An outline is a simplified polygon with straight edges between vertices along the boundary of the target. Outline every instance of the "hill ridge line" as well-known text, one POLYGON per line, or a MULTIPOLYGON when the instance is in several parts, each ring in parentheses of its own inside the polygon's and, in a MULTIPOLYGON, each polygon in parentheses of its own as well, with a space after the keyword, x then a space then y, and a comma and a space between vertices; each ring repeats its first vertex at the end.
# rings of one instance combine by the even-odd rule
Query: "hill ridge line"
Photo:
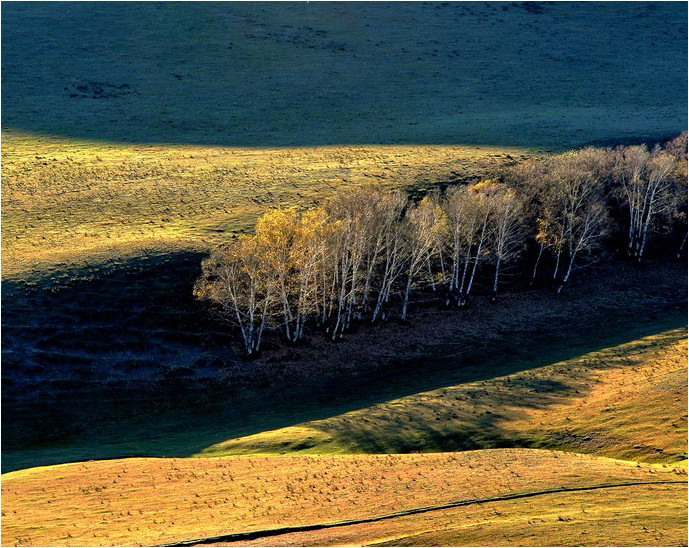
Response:
POLYGON ((689 481, 675 480, 666 480, 664 481, 644 481, 606 484, 578 487, 565 487, 522 493, 518 493, 482 499, 469 499, 437 505, 415 508, 375 517, 346 520, 336 522, 312 524, 299 526, 288 526, 279 528, 258 530, 239 533, 233 533, 160 545, 162 547, 181 547, 220 542, 231 542, 287 534, 369 523, 427 512, 485 503, 534 497, 548 494, 587 491, 611 488, 646 485, 681 484, 687 485, 689 481))

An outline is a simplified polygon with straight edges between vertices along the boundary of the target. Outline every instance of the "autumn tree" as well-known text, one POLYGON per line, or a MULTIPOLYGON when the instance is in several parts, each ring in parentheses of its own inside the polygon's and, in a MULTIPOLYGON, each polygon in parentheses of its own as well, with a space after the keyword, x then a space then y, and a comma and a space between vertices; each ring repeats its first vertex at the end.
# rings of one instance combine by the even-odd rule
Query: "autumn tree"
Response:
POLYGON ((551 247, 553 231, 549 225, 549 220, 553 214, 544 214, 545 210, 549 205, 549 195, 548 174, 552 161, 548 158, 537 158, 527 160, 513 167, 506 172, 506 180, 512 188, 519 189, 525 201, 524 208, 525 222, 530 223, 530 231, 537 250, 530 277, 530 286, 536 279, 540 264, 545 252, 551 247))
POLYGON ((549 184, 548 188, 547 211, 543 217, 551 235, 550 239, 556 256, 553 279, 556 283, 556 292, 560 292, 569 279, 578 259, 597 250, 607 232, 609 224, 609 214, 605 199, 605 182, 603 176, 603 170, 606 160, 605 152, 599 149, 589 148, 559 155, 555 157, 548 176, 549 184), (558 270, 565 261, 562 273, 558 270))
POLYGON ((489 198, 490 220, 492 224, 490 246, 490 255, 495 266, 492 288, 493 295, 497 295, 501 268, 506 264, 514 260, 523 253, 525 245, 525 222, 524 199, 513 189, 504 184, 495 186, 489 198))
MULTIPOLYGON (((493 226, 491 220, 493 201, 493 196, 498 186, 497 182, 490 180, 485 180, 469 186, 467 190, 468 205, 471 211, 472 217, 470 225, 475 230, 470 235, 470 241, 473 245, 473 261, 465 290, 463 282, 460 288, 461 293, 465 291, 467 296, 471 294, 478 266, 488 257, 488 247, 493 226)), ((470 249, 468 258, 471 263, 472 254, 470 249)))
POLYGON ((369 312, 371 321, 375 322, 384 312, 384 308, 389 302, 394 288, 404 269, 404 234, 402 222, 402 216, 407 203, 407 198, 400 192, 385 192, 379 191, 375 199, 371 204, 370 210, 373 221, 373 232, 367 264, 367 274, 365 286, 363 304, 365 309, 369 312))
POLYGON ((440 205, 436 196, 426 196, 421 201, 410 208, 405 218, 406 246, 406 281, 403 296, 401 317, 404 321, 407 317, 409 299, 413 285, 421 285, 423 279, 432 284, 433 274, 432 270, 425 275, 424 270, 434 255, 440 257, 442 243, 447 226, 445 213, 440 205))
POLYGON ((295 209, 268 210, 257 222, 254 236, 243 236, 213 251, 202 265, 202 274, 195 287, 196 297, 211 302, 225 320, 238 327, 248 356, 258 352, 267 329, 280 329, 290 343, 303 339, 308 322, 337 339, 356 321, 386 319, 393 303, 399 305, 402 319, 407 319, 413 291, 446 289, 446 304, 453 298, 460 305, 470 295, 479 277, 489 273, 493 297, 497 293, 505 267, 523 254, 530 233, 538 248, 530 279, 535 279, 542 258, 552 269, 552 281, 558 294, 576 268, 597 257, 610 227, 611 196, 621 204, 629 222, 624 225, 630 255, 641 259, 651 233, 665 223, 681 227, 683 238, 680 251, 686 242, 687 147, 686 132, 662 147, 621 147, 614 150, 589 148, 527 161, 501 175, 502 182, 490 179, 449 189, 443 198, 436 192, 413 204, 404 194, 369 185, 340 191, 322 206, 304 214, 295 209))
POLYGON ((381 250, 381 232, 377 225, 379 218, 374 214, 381 211, 376 205, 381 201, 381 191, 369 186, 340 192, 326 204, 327 217, 333 222, 338 223, 341 228, 337 238, 331 242, 334 244, 334 259, 338 266, 335 272, 337 291, 337 302, 333 332, 333 337, 348 328, 352 320, 367 308, 370 294, 372 279, 381 250))
POLYGON ((307 226, 311 234, 309 246, 313 255, 318 259, 314 261, 315 281, 315 313, 316 321, 319 326, 326 326, 334 313, 334 308, 340 294, 338 287, 340 276, 340 261, 344 227, 339 221, 332 221, 324 208, 318 208, 308 214, 307 226))
POLYGON ((237 326, 240 332, 247 355, 252 355, 259 351, 265 330, 270 322, 275 302, 276 280, 266 259, 267 251, 258 240, 250 236, 242 236, 230 244, 215 250, 202 264, 202 274, 195 286, 196 297, 213 303, 223 319, 237 326))
POLYGON ((687 241, 687 189, 688 179, 687 172, 688 168, 687 159, 687 131, 683 131, 680 135, 666 144, 664 150, 674 158, 675 163, 674 174, 675 187, 674 198, 674 205, 671 210, 672 218, 680 233, 680 243, 677 249, 677 259, 681 256, 682 252, 686 245, 687 241))
POLYGON ((640 146, 620 147, 616 150, 613 177, 616 184, 615 193, 627 214, 627 249, 629 256, 641 260, 645 250, 649 234, 657 226, 659 221, 673 212, 673 206, 677 205, 673 195, 675 160, 671 154, 659 148, 650 151, 644 144, 640 146))
POLYGON ((473 241, 476 232, 477 216, 466 186, 462 185, 451 188, 447 192, 444 204, 447 217, 448 228, 447 233, 450 265, 449 269, 448 292, 446 305, 452 297, 459 304, 464 287, 473 247, 473 241))
POLYGON ((328 223, 337 228, 329 235, 327 255, 334 267, 331 271, 335 302, 332 308, 333 323, 332 334, 334 339, 350 326, 352 320, 367 317, 374 321, 380 317, 392 294, 396 282, 402 272, 404 256, 403 235, 401 218, 408 199, 400 193, 388 191, 369 185, 341 192, 326 203, 325 210, 328 223))
POLYGON ((553 260, 552 280, 558 293, 568 281, 579 260, 586 256, 591 256, 600 246, 609 226, 609 214, 606 202, 606 174, 610 162, 608 152, 603 149, 589 148, 557 155, 540 160, 538 167, 533 169, 529 191, 533 193, 537 211, 535 222, 535 240, 540 248, 532 274, 532 281, 535 276, 542 253, 547 249, 553 260))
POLYGON ((485 180, 475 184, 454 188, 448 191, 445 202, 445 209, 447 213, 449 258, 450 256, 448 295, 454 298, 458 304, 471 293, 479 266, 488 260, 492 260, 496 267, 493 285, 496 289, 502 266, 517 255, 517 243, 522 234, 523 216, 523 202, 516 192, 504 184, 491 180, 485 180))
POLYGON ((317 217, 314 213, 303 215, 293 208, 280 210, 272 210, 261 216, 257 222, 255 236, 256 242, 264 251, 268 269, 275 282, 277 294, 282 310, 280 317, 286 339, 292 342, 297 342, 303 337, 306 318, 316 307, 315 295, 316 291, 316 263, 321 260, 321 249, 317 246, 314 222, 317 217))

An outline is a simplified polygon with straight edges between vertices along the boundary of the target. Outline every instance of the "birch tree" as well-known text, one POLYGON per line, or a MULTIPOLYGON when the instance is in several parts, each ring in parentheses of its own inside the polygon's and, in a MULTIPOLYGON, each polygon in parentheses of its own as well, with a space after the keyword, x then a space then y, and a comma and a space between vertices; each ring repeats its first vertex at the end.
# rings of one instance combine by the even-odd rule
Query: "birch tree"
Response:
POLYGON ((336 274, 338 291, 335 324, 333 331, 333 337, 350 326, 352 319, 359 317, 361 311, 367 309, 373 275, 381 253, 382 237, 381 229, 377 226, 381 219, 375 214, 381 211, 380 204, 383 199, 381 191, 368 186, 342 192, 329 201, 326 207, 329 219, 340 224, 339 238, 335 241, 335 256, 338 267, 336 274))
POLYGON ((365 289, 364 304, 368 310, 369 295, 371 295, 372 306, 370 312, 370 318, 373 323, 381 316, 385 316, 384 309, 389 302, 395 285, 404 268, 404 249, 402 215, 407 202, 406 197, 399 192, 386 192, 379 195, 373 206, 374 234, 369 254, 367 275, 365 289))
POLYGON ((448 222, 448 244, 450 260, 448 301, 453 297, 457 304, 462 304, 472 290, 479 265, 488 257, 489 251, 488 247, 494 227, 492 220, 495 193, 503 186, 489 179, 472 185, 453 188, 447 194, 445 202, 448 222))
POLYGON ((446 228, 446 218, 443 210, 439 204, 436 197, 426 196, 418 204, 411 207, 407 213, 405 222, 406 232, 406 282, 403 294, 402 311, 402 319, 406 321, 411 290, 416 285, 420 285, 422 278, 430 279, 422 274, 429 260, 437 250, 438 243, 442 238, 441 234, 446 228))
POLYGON ((449 271, 447 305, 452 297, 456 304, 460 304, 473 247, 473 243, 476 232, 477 216, 466 186, 458 186, 448 190, 444 204, 448 223, 448 244, 450 264, 449 271))
POLYGON ((299 291, 300 284, 298 280, 300 272, 298 259, 295 249, 299 245, 296 241, 297 226, 299 222, 299 213, 294 209, 268 211, 258 219, 254 238, 264 251, 264 259, 267 267, 273 275, 276 287, 276 296, 280 302, 282 310, 281 317, 286 339, 293 342, 297 340, 298 304, 301 299, 296 295, 299 291))
POLYGON ((311 233, 309 241, 312 255, 318 259, 314 261, 314 277, 315 289, 314 304, 317 323, 322 326, 327 325, 334 313, 334 309, 340 295, 339 287, 341 250, 344 229, 342 223, 330 220, 324 208, 318 208, 308 214, 307 224, 311 233))
POLYGON ((538 248, 530 279, 535 280, 540 262, 551 267, 553 285, 559 294, 573 272, 597 256, 610 226, 610 196, 618 200, 627 221, 624 225, 629 255, 640 260, 654 234, 665 224, 681 229, 680 252, 686 244, 687 140, 686 132, 662 147, 621 147, 615 150, 589 148, 529 161, 504 174, 507 183, 485 180, 475 184, 450 188, 442 202, 435 193, 410 206, 407 196, 370 185, 342 191, 322 206, 304 214, 294 209, 270 210, 257 221, 255 236, 244 236, 214 251, 202 264, 202 274, 195 287, 196 297, 211 302, 224 320, 238 327, 247 355, 258 353, 267 329, 281 329, 287 341, 296 342, 304 337, 306 324, 324 327, 333 339, 341 337, 354 321, 387 319, 391 302, 401 305, 401 319, 407 319, 412 292, 419 288, 447 289, 446 304, 452 299, 463 304, 484 272, 492 275, 492 296, 497 294, 506 265, 516 260, 526 247, 526 236, 530 229, 538 248))
MULTIPOLYGON (((475 277, 479 264, 484 261, 488 253, 487 246, 491 236, 490 231, 492 228, 491 222, 492 206, 492 196, 497 188, 497 183, 491 180, 485 180, 468 187, 467 194, 469 201, 469 207, 474 217, 470 225, 476 230, 471 236, 475 249, 473 253, 473 262, 465 291, 464 286, 465 277, 463 274, 460 292, 470 295, 475 279, 475 277)), ((468 267, 471 256, 470 250, 469 259, 466 266, 468 267)))
POLYGON ((495 266, 492 288, 493 296, 497 295, 501 268, 518 257, 524 251, 525 243, 525 221, 524 200, 516 191, 504 184, 496 186, 492 193, 490 206, 492 223, 490 253, 495 266))
POLYGON ((283 327, 286 339, 291 342, 298 342, 304 336, 304 324, 309 314, 315 309, 316 275, 316 265, 322 258, 322 250, 316 237, 316 233, 319 216, 317 212, 308 213, 303 215, 291 208, 282 210, 271 210, 257 220, 255 238, 265 253, 265 259, 276 284, 276 298, 280 299, 281 307, 280 322, 283 327))
POLYGON ((342 192, 326 205, 329 222, 340 224, 339 237, 331 241, 335 246, 334 255, 339 266, 336 272, 338 294, 333 335, 340 333, 349 326, 352 320, 368 316, 372 322, 385 315, 383 311, 390 298, 403 266, 403 235, 401 218, 408 199, 403 194, 385 190, 372 186, 365 186, 342 192))
POLYGON ((600 245, 607 232, 609 224, 609 215, 605 200, 605 183, 600 170, 605 157, 601 151, 593 149, 586 149, 556 156, 549 176, 551 183, 549 187, 548 214, 544 215, 549 221, 549 229, 554 232, 553 237, 556 260, 553 276, 558 294, 569 280, 578 260, 584 255, 591 255, 600 245), (565 259, 564 272, 560 275, 561 259, 565 259))
POLYGON ((549 225, 551 213, 544 214, 544 210, 549 206, 548 202, 549 196, 547 180, 547 176, 551 163, 550 159, 546 158, 528 160, 515 166, 507 172, 507 178, 511 187, 520 189, 525 199, 525 216, 532 225, 532 234, 537 249, 533 267, 531 273, 529 284, 533 285, 537 276, 539 267, 544 254, 550 247, 552 243, 551 236, 554 232, 549 225))
POLYGON ((646 146, 619 147, 616 151, 613 177, 617 187, 615 192, 627 214, 627 252, 630 257, 641 260, 647 245, 648 237, 661 218, 671 212, 673 204, 672 188, 674 179, 675 161, 672 155, 658 148, 650 152, 646 146))
POLYGON ((253 236, 242 236, 232 243, 214 251, 202 264, 202 274, 195 287, 195 294, 198 298, 214 303, 221 317, 239 329, 247 355, 251 356, 258 352, 273 311, 275 291, 275 280, 267 262, 265 249, 253 236))
POLYGON ((332 232, 329 242, 331 246, 330 257, 333 262, 333 285, 335 289, 334 324, 332 328, 332 335, 333 339, 341 335, 348 326, 362 277, 361 270, 365 244, 365 227, 366 221, 360 203, 362 198, 354 191, 344 191, 332 198, 325 206, 329 221, 336 223, 340 229, 336 232, 332 232))
POLYGON ((687 193, 688 177, 687 171, 688 167, 687 160, 687 132, 685 131, 665 145, 664 150, 674 158, 675 164, 674 172, 675 188, 672 212, 672 217, 675 224, 680 235, 680 242, 675 256, 679 259, 687 243, 687 193))

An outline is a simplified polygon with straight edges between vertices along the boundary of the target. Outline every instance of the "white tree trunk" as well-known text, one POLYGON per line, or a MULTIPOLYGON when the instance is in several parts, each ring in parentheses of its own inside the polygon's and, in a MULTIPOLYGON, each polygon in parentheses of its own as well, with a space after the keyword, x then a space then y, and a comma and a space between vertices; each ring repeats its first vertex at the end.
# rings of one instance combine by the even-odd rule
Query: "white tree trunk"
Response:
POLYGON ((533 285, 534 282, 536 277, 539 264, 544 249, 544 245, 541 243, 539 247, 539 250, 532 274, 530 282, 530 285, 533 285))

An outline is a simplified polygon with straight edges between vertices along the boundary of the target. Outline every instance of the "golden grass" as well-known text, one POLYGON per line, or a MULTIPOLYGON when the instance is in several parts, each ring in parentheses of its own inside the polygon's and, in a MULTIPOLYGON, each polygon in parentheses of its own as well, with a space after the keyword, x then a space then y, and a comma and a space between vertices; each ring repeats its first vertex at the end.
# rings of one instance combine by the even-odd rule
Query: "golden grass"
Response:
POLYGON ((687 546, 687 524, 686 485, 626 487, 592 492, 557 495, 546 495, 538 499, 489 504, 480 509, 482 514, 456 516, 475 521, 471 525, 452 529, 452 524, 446 531, 432 531, 395 540, 386 544, 400 546, 440 546, 445 545, 492 546, 550 546, 605 545, 646 546, 650 545, 671 546, 687 546))
MULTIPOLYGON (((684 329, 676 329, 559 363, 499 378, 422 393, 336 417, 235 440, 211 448, 206 454, 294 451, 294 455, 255 455, 186 459, 124 459, 49 466, 8 473, 3 476, 3 545, 150 545, 250 531, 376 517, 415 508, 558 488, 644 481, 686 481, 686 454, 686 337, 684 329), (302 452, 337 452, 395 448, 466 441, 489 444, 511 443, 536 444, 658 462, 643 463, 577 453, 536 449, 493 449, 459 452, 370 455, 309 455, 302 452)), ((681 545, 686 543, 686 484, 674 486, 617 487, 605 490, 556 494, 435 511, 371 523, 257 539, 259 545, 310 545, 391 543, 397 545, 681 545)))
POLYGON ((252 231, 256 217, 270 207, 294 205, 304 208, 312 207, 340 188, 372 181, 393 188, 430 185, 439 181, 481 174, 527 153, 516 148, 444 146, 334 146, 303 148, 243 148, 196 146, 150 146, 78 141, 10 132, 3 133, 2 157, 3 161, 3 276, 16 276, 51 267, 104 261, 150 250, 202 250, 233 233, 252 231))
POLYGON ((391 455, 293 456, 265 456, 212 459, 129 459, 60 465, 8 473, 3 476, 2 545, 150 545, 288 525, 300 525, 377 516, 408 509, 464 500, 561 487, 588 486, 616 482, 685 480, 686 472, 669 466, 639 464, 592 456, 528 449, 502 449, 456 453, 391 455))
POLYGON ((548 447, 649 462, 672 462, 686 458, 687 438, 687 343, 685 329, 675 329, 629 343, 605 349, 562 362, 494 379, 463 384, 417 394, 337 416, 219 443, 202 452, 200 456, 288 452, 315 453, 424 451, 430 448, 459 449, 502 446, 548 447))
MULTIPOLYGON (((412 546, 570 546, 574 545, 609 546, 621 545, 630 546, 685 546, 687 542, 687 528, 686 485, 654 485, 650 486, 633 486, 593 491, 551 494, 531 498, 487 503, 402 517, 383 521, 308 532, 287 534, 241 542, 241 545, 303 546, 345 545, 412 546)), ((219 543, 215 545, 230 545, 234 543, 219 543)))

